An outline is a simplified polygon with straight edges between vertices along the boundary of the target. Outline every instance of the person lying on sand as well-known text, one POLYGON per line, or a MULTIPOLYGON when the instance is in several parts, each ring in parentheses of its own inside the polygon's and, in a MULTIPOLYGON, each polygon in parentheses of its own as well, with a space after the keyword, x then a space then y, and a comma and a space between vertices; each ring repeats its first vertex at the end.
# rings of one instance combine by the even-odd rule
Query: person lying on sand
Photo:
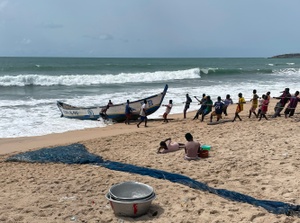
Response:
POLYGON ((165 140, 160 142, 160 146, 157 151, 157 153, 166 153, 175 151, 179 150, 183 148, 185 148, 185 144, 176 142, 172 142, 170 137, 165 140))

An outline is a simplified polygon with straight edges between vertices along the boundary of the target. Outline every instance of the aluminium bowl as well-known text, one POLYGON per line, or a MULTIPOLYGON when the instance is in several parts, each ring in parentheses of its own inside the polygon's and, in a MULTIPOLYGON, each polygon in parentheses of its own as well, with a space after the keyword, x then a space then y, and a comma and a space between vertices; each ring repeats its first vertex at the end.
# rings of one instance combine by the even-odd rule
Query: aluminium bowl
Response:
POLYGON ((118 200, 135 200, 144 199, 151 196, 154 192, 153 188, 149 185, 138 182, 130 181, 126 181, 128 182, 124 182, 117 184, 113 185, 109 190, 110 195, 113 199, 118 200))
POLYGON ((149 197, 144 199, 134 200, 125 200, 127 201, 120 200, 116 200, 111 197, 109 191, 105 196, 107 200, 109 200, 111 207, 113 210, 115 215, 119 215, 129 217, 138 217, 147 213, 151 205, 152 201, 156 198, 156 194, 154 193, 149 197))

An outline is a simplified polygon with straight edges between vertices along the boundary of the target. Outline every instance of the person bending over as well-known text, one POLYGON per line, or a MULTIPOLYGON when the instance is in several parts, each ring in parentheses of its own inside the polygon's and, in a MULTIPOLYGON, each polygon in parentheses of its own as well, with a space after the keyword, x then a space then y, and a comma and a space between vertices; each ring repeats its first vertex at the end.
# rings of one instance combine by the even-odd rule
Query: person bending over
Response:
POLYGON ((168 123, 168 121, 167 117, 171 110, 173 105, 172 102, 172 100, 169 100, 169 104, 167 105, 162 105, 166 107, 166 109, 163 115, 164 122, 168 123))
POLYGON ((204 117, 209 114, 212 110, 213 105, 213 101, 211 100, 210 96, 207 96, 206 99, 205 104, 206 108, 204 110, 202 114, 201 121, 202 122, 204 121, 204 117))
POLYGON ((292 117, 293 116, 296 109, 297 105, 300 100, 299 96, 298 98, 299 94, 299 91, 296 91, 294 95, 292 96, 288 105, 286 109, 285 110, 284 115, 285 113, 285 118, 290 117, 292 117))

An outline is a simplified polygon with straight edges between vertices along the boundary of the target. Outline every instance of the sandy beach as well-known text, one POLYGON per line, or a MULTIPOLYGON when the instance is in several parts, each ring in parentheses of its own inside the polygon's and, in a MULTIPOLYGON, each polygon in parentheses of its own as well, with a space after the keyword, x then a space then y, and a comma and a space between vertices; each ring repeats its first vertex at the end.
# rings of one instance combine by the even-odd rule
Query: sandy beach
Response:
MULTIPOLYGON (((0 166, 1 170, 0 187, 0 222, 12 223, 16 222, 45 223, 82 222, 90 223, 99 222, 215 222, 252 222, 263 223, 300 222, 300 218, 296 216, 279 215, 273 214, 262 208, 245 203, 235 202, 207 192, 193 189, 183 185, 165 180, 123 172, 109 170, 103 167, 91 165, 71 165, 55 163, 48 164, 32 163, 5 162, 6 158, 17 153, 80 142, 92 153, 100 156, 104 159, 167 171, 184 175, 215 188, 220 188, 230 190, 251 196, 257 199, 279 201, 296 205, 300 205, 300 174, 298 170, 300 163, 299 131, 300 123, 299 107, 293 118, 280 117, 268 120, 263 119, 259 122, 255 117, 247 118, 251 103, 247 103, 241 113, 242 121, 230 122, 214 125, 207 125, 209 117, 205 118, 204 122, 192 119, 196 111, 190 111, 186 120, 182 114, 169 115, 173 120, 166 124, 161 121, 149 121, 147 129, 142 125, 137 129, 135 122, 128 126, 121 122, 104 128, 90 129, 35 137, 0 139, 0 166), (115 216, 105 195, 113 184, 130 180, 150 184, 155 190, 157 197, 152 203, 149 213, 137 218, 115 216), (175 141, 185 143, 184 135, 187 131, 191 133, 198 142, 212 146, 208 158, 195 161, 187 161, 183 159, 184 155, 183 150, 165 154, 156 153, 160 141, 170 137, 175 141)), ((232 104, 229 108, 229 115, 224 120, 232 119, 236 107, 232 104)), ((274 105, 276 101, 272 100, 267 114, 273 114, 274 105)))

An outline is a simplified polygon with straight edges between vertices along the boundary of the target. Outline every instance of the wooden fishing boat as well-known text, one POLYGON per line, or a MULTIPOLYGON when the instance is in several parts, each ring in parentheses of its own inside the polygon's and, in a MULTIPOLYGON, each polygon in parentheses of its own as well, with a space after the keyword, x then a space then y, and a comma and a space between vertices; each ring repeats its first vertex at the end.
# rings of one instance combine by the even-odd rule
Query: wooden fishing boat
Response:
MULTIPOLYGON (((101 111, 108 106, 88 107, 78 107, 70 105, 60 101, 57 101, 57 105, 61 113, 62 117, 78 119, 85 120, 98 120, 101 116, 101 111)), ((131 119, 134 120, 138 119, 141 105, 142 105, 144 100, 147 100, 147 115, 150 115, 157 111, 161 104, 163 100, 168 89, 168 85, 165 85, 163 92, 152 96, 148 97, 135 101, 130 102, 130 107, 134 109, 132 114, 131 119)), ((111 119, 117 122, 125 121, 126 117, 125 114, 125 110, 126 102, 121 104, 115 104, 109 107, 106 112, 106 118, 111 119)))

